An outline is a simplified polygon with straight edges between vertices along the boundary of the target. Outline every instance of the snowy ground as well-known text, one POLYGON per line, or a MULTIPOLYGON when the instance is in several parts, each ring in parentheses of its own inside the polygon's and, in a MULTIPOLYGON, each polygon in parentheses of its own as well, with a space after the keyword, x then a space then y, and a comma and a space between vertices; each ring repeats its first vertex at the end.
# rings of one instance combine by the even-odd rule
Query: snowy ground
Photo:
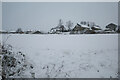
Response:
POLYGON ((7 36, 9 36, 8 40, 5 43, 12 45, 14 51, 21 51, 26 54, 28 58, 34 65, 35 77, 40 78, 44 78, 49 77, 54 78, 52 77, 63 78, 67 77, 74 78, 108 78, 113 77, 113 78, 117 77, 118 67, 118 35, 116 34, 95 34, 71 35, 60 35, 56 34, 42 35, 36 35, 14 34, 10 35, 3 35, 3 43, 7 38, 7 36))

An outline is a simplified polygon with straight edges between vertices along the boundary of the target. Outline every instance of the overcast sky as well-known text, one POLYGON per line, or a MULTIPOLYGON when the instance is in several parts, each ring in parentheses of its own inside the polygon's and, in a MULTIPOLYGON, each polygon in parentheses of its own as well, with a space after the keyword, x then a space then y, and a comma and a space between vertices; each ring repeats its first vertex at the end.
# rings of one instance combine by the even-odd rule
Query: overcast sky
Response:
POLYGON ((2 27, 2 2, 0 2, 0 31, 2 27))
POLYGON ((48 31, 50 28, 55 27, 57 26, 59 18, 60 19, 62 19, 65 25, 67 21, 70 20, 74 23, 74 26, 76 23, 80 23, 80 21, 89 21, 94 22, 103 28, 108 24, 112 22, 113 23, 117 24, 118 20, 118 3, 116 2, 75 2, 63 2, 65 3, 59 2, 3 2, 2 5, 2 22, 3 30, 16 30, 17 28, 21 28, 24 30, 39 30, 48 31))

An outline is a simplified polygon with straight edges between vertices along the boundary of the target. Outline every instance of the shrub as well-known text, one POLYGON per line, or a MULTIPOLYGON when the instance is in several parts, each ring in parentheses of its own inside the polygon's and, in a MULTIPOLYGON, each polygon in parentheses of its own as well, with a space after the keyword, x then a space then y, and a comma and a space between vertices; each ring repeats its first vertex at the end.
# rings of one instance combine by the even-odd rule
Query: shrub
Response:
POLYGON ((12 46, 10 45, 5 45, 7 46, 2 46, 2 50, 4 54, 3 53, 2 64, 2 79, 4 80, 6 78, 26 78, 24 77, 30 78, 34 78, 35 73, 32 71, 34 67, 33 66, 33 65, 28 62, 25 55, 20 51, 19 51, 16 53, 12 51, 12 46))

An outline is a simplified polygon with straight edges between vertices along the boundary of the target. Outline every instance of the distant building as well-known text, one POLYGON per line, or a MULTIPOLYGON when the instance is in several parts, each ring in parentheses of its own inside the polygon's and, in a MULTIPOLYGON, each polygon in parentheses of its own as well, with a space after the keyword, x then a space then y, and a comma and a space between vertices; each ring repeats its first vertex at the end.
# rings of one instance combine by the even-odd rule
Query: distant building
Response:
POLYGON ((11 31, 8 33, 15 34, 16 34, 16 31, 11 31))
POLYGON ((116 31, 117 25, 116 25, 112 23, 108 24, 106 27, 106 31, 116 31))
POLYGON ((25 31, 25 34, 32 34, 34 32, 30 30, 27 31, 25 31))
POLYGON ((21 28, 18 28, 16 31, 16 33, 23 34, 24 33, 21 28))
POLYGON ((88 26, 91 28, 91 27, 95 26, 95 23, 93 22, 85 21, 81 21, 80 24, 88 26))
POLYGON ((118 27, 117 32, 120 33, 120 26, 118 24, 118 27))
POLYGON ((58 26, 56 27, 51 29, 50 32, 51 33, 55 34, 54 33, 66 32, 66 27, 65 29, 64 25, 60 25, 62 26, 58 26))
POLYGON ((8 31, 2 30, 0 30, 0 33, 3 34, 8 34, 8 31))
POLYGON ((71 33, 74 33, 72 34, 77 33, 81 33, 79 34, 85 33, 87 30, 91 29, 86 25, 81 25, 77 23, 77 24, 73 29, 71 33))
POLYGON ((43 34, 39 31, 35 31, 35 32, 32 33, 34 34, 43 34))
POLYGON ((61 32, 65 32, 66 31, 66 27, 65 29, 64 25, 61 25, 59 28, 60 33, 61 32))
POLYGON ((90 28, 93 30, 101 30, 100 26, 96 25, 95 24, 94 26, 90 28))

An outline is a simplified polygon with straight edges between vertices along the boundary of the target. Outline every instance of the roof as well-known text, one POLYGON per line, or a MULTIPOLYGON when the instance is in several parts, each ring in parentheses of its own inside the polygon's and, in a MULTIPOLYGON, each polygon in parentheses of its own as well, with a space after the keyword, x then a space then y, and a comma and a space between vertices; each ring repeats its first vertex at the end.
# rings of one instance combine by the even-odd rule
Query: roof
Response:
POLYGON ((112 26, 113 27, 117 27, 117 25, 112 23, 109 24, 105 27, 108 28, 112 26))
POLYGON ((81 23, 81 27, 87 28, 91 28, 90 27, 86 25, 82 25, 81 23))
POLYGON ((98 26, 94 26, 94 28, 98 29, 102 29, 98 26))
POLYGON ((12 32, 17 32, 15 31, 9 31, 12 32))

